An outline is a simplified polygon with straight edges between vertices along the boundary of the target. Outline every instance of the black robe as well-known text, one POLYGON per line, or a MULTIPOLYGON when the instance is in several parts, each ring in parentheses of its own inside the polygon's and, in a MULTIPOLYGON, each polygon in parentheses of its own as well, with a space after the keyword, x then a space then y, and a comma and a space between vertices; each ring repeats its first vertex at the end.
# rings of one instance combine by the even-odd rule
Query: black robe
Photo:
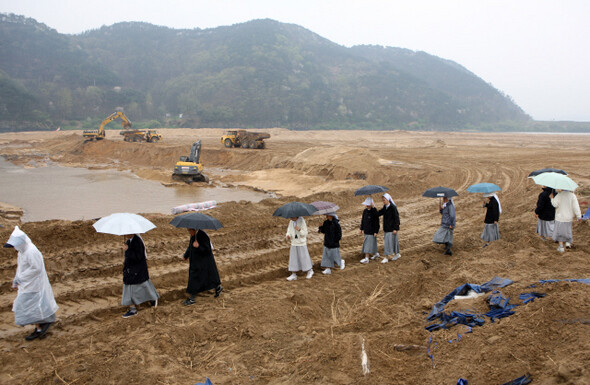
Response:
POLYGON ((365 208, 362 216, 360 228, 364 233, 366 235, 373 235, 378 233, 380 228, 379 217, 377 209, 373 207, 369 208, 365 208))
POLYGON ((537 206, 535 210, 535 214, 537 214, 538 218, 545 221, 553 221, 555 218, 555 208, 551 203, 551 199, 550 194, 555 194, 555 191, 549 187, 545 187, 538 197, 537 206))
POLYGON ((500 212, 499 211, 499 204, 495 197, 490 197, 490 198, 489 202, 484 204, 485 205, 483 206, 487 208, 486 215, 484 221, 485 224, 492 224, 499 221, 500 212))
POLYGON ((195 236, 191 236, 189 245, 184 255, 184 259, 189 259, 189 278, 186 292, 192 295, 205 291, 217 288, 221 284, 219 275, 211 248, 211 243, 207 234, 203 230, 198 230, 195 236), (195 237, 199 245, 197 249, 193 245, 195 237))
POLYGON ((128 245, 128 249, 125 252, 125 257, 123 271, 123 281, 125 285, 141 284, 149 279, 147 262, 145 255, 145 247, 143 242, 138 235, 132 236, 134 237, 124 242, 128 245))
POLYGON ((378 215, 383 217, 383 231, 388 232, 399 231, 400 227, 400 219, 398 211, 396 205, 390 203, 389 206, 385 206, 380 210, 378 211, 378 215))
POLYGON ((340 246, 339 242, 342 237, 341 227, 339 223, 338 219, 334 218, 331 220, 325 220, 323 224, 318 228, 318 232, 323 233, 324 235, 324 246, 327 248, 339 248, 340 246))

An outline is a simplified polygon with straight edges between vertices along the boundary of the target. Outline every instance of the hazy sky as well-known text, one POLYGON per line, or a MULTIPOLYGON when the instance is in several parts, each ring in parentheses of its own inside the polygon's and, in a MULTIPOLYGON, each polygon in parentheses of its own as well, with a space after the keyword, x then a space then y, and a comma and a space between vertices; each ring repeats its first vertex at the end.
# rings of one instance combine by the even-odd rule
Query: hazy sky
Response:
POLYGON ((0 0, 0 12, 18 14, 33 18, 62 33, 74 34, 122 21, 142 21, 174 28, 210 28, 264 18, 300 25, 336 43, 346 46, 369 44, 399 47, 425 52, 457 62, 512 98, 527 113, 537 120, 567 120, 590 121, 590 0, 296 0, 98 0, 0 0))

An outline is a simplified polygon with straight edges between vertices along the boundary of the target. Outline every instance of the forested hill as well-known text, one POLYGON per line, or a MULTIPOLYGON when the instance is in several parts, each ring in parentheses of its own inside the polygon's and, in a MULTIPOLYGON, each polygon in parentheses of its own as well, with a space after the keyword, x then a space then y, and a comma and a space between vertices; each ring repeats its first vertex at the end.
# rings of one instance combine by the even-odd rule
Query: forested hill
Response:
POLYGON ((300 129, 317 128, 416 129, 460 129, 505 122, 526 122, 530 118, 507 97, 459 64, 424 53, 390 47, 363 46, 343 47, 299 26, 266 19, 211 29, 178 30, 139 22, 121 23, 76 35, 64 35, 32 19, 6 14, 0 16, 0 127, 29 128, 99 120, 121 107, 132 121, 156 120, 165 125, 184 124, 193 127, 283 127, 300 129), (169 119, 180 115, 184 118, 176 121, 169 119))

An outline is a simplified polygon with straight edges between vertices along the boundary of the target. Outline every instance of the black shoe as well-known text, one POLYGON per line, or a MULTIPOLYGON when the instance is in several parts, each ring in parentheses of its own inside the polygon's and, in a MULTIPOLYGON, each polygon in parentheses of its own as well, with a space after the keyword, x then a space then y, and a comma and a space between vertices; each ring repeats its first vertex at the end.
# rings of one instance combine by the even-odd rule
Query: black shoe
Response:
POLYGON ((39 337, 40 332, 35 328, 35 330, 29 335, 24 338, 28 341, 31 341, 39 337))
POLYGON ((487 248, 485 247, 489 246, 489 243, 487 243, 483 245, 482 248, 487 248))
POLYGON ((445 250, 445 253, 444 251, 443 255, 447 255, 452 256, 452 251, 448 249, 449 250, 445 250))
POLYGON ((187 298, 183 303, 183 305, 188 306, 196 303, 196 301, 192 298, 187 298))
POLYGON ((223 291, 223 287, 220 285, 216 287, 214 297, 215 298, 219 297, 220 293, 223 291))
POLYGON ((137 315, 137 310, 133 309, 134 310, 130 309, 129 311, 122 315, 124 316, 121 317, 125 318, 129 318, 133 316, 137 315))
POLYGON ((45 337, 51 325, 51 323, 43 323, 45 324, 40 324, 41 328, 41 329, 38 333, 38 338, 40 339, 45 337))
POLYGON ((150 306, 156 308, 158 305, 158 301, 157 299, 153 301, 149 301, 150 306))

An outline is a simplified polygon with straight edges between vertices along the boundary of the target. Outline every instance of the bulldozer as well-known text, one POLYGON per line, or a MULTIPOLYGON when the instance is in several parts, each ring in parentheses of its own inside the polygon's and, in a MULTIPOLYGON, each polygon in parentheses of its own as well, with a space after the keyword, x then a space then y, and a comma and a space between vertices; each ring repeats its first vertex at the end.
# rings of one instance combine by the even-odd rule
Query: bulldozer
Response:
POLYGON ((181 156, 179 161, 175 165, 172 177, 175 180, 180 180, 190 184, 193 182, 208 182, 209 180, 206 176, 202 174, 203 166, 200 162, 201 141, 197 140, 192 146, 189 156, 181 156))
POLYGON ((123 140, 129 142, 141 142, 145 141, 146 142, 153 143, 157 142, 162 139, 162 135, 158 134, 156 130, 138 130, 129 129, 120 131, 120 135, 123 135, 123 140))
POLYGON ((221 143, 227 148, 238 147, 254 149, 265 149, 265 144, 264 139, 270 138, 270 134, 266 133, 255 132, 251 132, 246 130, 231 130, 225 132, 221 139, 221 143))
POLYGON ((85 139, 85 141, 100 140, 105 138, 106 134, 105 130, 105 126, 112 121, 118 119, 116 118, 121 118, 122 122, 121 124, 124 129, 131 129, 132 124, 123 112, 117 111, 112 114, 102 121, 98 129, 96 130, 83 130, 83 136, 85 139))

